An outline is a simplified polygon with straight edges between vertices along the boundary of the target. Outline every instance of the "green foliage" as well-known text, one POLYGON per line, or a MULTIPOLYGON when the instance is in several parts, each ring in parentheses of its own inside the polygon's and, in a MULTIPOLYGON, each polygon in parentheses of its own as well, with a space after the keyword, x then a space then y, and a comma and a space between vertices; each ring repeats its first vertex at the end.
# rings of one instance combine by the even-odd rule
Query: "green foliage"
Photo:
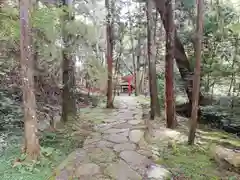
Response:
POLYGON ((20 142, 21 142, 19 138, 12 138, 13 140, 9 142, 8 148, 4 150, 3 154, 0 158, 0 164, 1 162, 0 168, 1 180, 10 180, 14 179, 21 180, 30 180, 34 179, 39 180, 47 179, 52 173, 52 169, 58 165, 72 150, 81 146, 82 142, 81 137, 77 140, 70 136, 65 135, 60 133, 44 133, 40 141, 41 145, 41 158, 37 161, 24 161, 27 155, 23 154, 20 154, 20 142))
POLYGON ((184 8, 190 9, 194 8, 195 4, 195 1, 193 0, 181 0, 182 4, 183 2, 184 8))
POLYGON ((0 127, 7 128, 8 128, 15 125, 19 125, 20 122, 23 115, 22 110, 18 103, 15 102, 11 96, 14 96, 4 91, 0 91, 0 127))
POLYGON ((172 172, 176 178, 193 179, 199 180, 212 179, 219 179, 219 177, 213 173, 216 168, 216 166, 211 160, 211 159, 206 152, 202 150, 197 146, 192 146, 192 147, 184 145, 178 144, 174 144, 171 148, 166 150, 161 156, 162 157, 159 161, 160 164, 164 164, 165 165, 172 170, 172 172))
POLYGON ((20 34, 20 25, 18 20, 19 14, 17 9, 16 8, 12 8, 8 7, 9 8, 1 8, 0 19, 1 19, 0 22, 1 27, 0 36, 0 40, 3 41, 7 41, 11 43, 16 43, 17 40, 19 40, 20 34))

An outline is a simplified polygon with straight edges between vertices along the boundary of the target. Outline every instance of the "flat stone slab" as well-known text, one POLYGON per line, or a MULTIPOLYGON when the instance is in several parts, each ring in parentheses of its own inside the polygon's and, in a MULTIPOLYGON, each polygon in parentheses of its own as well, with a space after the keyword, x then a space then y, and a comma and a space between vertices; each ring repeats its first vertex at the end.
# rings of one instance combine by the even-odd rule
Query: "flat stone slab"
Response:
POLYGON ((136 125, 142 123, 144 121, 140 120, 131 120, 127 122, 132 125, 136 125))
POLYGON ((92 148, 94 149, 90 149, 88 152, 89 160, 90 158, 91 162, 98 163, 96 164, 103 163, 107 163, 114 162, 117 158, 117 157, 113 150, 109 148, 92 148))
POLYGON ((75 161, 77 161, 79 163, 89 162, 88 155, 87 157, 87 152, 85 150, 81 149, 77 149, 77 150, 68 155, 68 156, 57 168, 57 170, 61 170, 65 168, 67 167, 65 166, 72 166, 70 167, 74 166, 75 161))
POLYGON ((95 129, 99 131, 104 132, 109 129, 111 128, 112 129, 116 128, 117 125, 123 124, 127 121, 125 120, 123 121, 116 121, 112 123, 101 124, 101 125, 96 126, 96 128, 95 129))
POLYGON ((118 135, 124 136, 127 137, 129 136, 129 131, 125 131, 125 132, 118 133, 118 135))
POLYGON ((143 112, 136 108, 138 108, 135 97, 121 96, 116 98, 120 102, 117 109, 103 111, 96 113, 97 119, 102 124, 95 125, 94 128, 95 132, 90 132, 84 143, 82 148, 77 150, 70 154, 68 158, 60 165, 53 177, 57 180, 67 180, 70 176, 74 179, 89 180, 163 180, 167 179, 171 174, 164 167, 153 164, 151 159, 153 154, 152 150, 145 140, 144 137, 144 131, 146 130, 146 126, 141 118, 143 112), (102 117, 103 121, 100 121, 102 117))
POLYGON ((147 166, 153 162, 145 156, 144 156, 140 154, 135 151, 122 151, 120 154, 120 156, 130 167, 138 172, 142 175, 144 175, 146 172, 146 168, 149 167, 147 166))
POLYGON ((110 134, 103 137, 103 139, 104 139, 114 143, 124 143, 128 141, 128 138, 125 136, 117 134, 110 134))
POLYGON ((130 124, 126 122, 127 123, 122 123, 115 126, 113 127, 115 128, 122 129, 131 128, 134 126, 130 124))
POLYGON ((77 168, 75 174, 76 172, 75 176, 77 177, 92 176, 98 174, 100 174, 101 173, 100 168, 97 164, 91 163, 87 163, 89 164, 83 164, 77 168))
POLYGON ((152 152, 153 151, 144 149, 140 149, 136 151, 138 152, 138 153, 144 156, 148 157, 152 157, 152 152))
POLYGON ((101 140, 101 135, 102 134, 99 133, 95 134, 92 136, 87 137, 85 141, 84 140, 84 145, 88 145, 99 141, 101 140))
POLYGON ((143 138, 144 132, 141 130, 131 130, 129 133, 129 137, 130 141, 135 142, 133 143, 137 143, 143 138))
POLYGON ((114 145, 114 143, 108 141, 102 140, 100 141, 99 141, 96 143, 96 147, 103 148, 112 148, 114 145))
POLYGON ((108 134, 114 134, 121 133, 126 131, 130 131, 129 130, 128 128, 124 129, 118 129, 112 128, 110 129, 109 129, 103 132, 103 133, 108 134))
POLYGON ((105 174, 109 176, 114 179, 119 180, 141 180, 142 178, 138 173, 130 168, 128 164, 121 160, 118 162, 110 165, 105 169, 104 174, 105 174))
POLYGON ((132 151, 136 149, 136 145, 132 143, 124 143, 122 144, 117 144, 112 148, 117 152, 119 152, 128 150, 132 150, 132 151))

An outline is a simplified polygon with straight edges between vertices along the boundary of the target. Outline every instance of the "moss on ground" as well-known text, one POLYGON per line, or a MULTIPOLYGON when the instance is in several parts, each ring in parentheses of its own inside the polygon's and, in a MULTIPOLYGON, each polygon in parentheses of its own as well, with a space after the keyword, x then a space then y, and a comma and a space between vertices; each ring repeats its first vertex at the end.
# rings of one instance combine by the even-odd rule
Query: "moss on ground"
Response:
POLYGON ((145 103, 149 104, 150 100, 150 97, 146 96, 148 97, 142 96, 144 95, 140 95, 137 97, 137 101, 141 104, 147 104, 145 103))
POLYGON ((20 152, 22 137, 23 136, 13 137, 14 140, 10 140, 8 143, 8 147, 2 152, 0 159, 0 175, 2 180, 43 180, 47 178, 51 175, 53 169, 62 161, 66 158, 69 153, 73 151, 73 150, 82 146, 83 139, 79 138, 74 138, 67 134, 69 133, 53 133, 47 132, 42 134, 40 141, 41 147, 41 159, 37 162, 30 162, 26 164, 17 163, 16 158, 21 160, 26 157, 20 152))
POLYGON ((240 176, 236 174, 220 169, 214 161, 208 149, 204 149, 198 146, 188 146, 185 144, 175 144, 167 148, 159 153, 159 158, 156 163, 166 166, 174 175, 174 179, 191 180, 217 180, 226 179, 236 180, 240 178, 240 176))
POLYGON ((240 148, 240 139, 234 135, 223 131, 219 131, 215 130, 216 131, 210 131, 198 130, 198 134, 200 139, 206 141, 222 145, 226 147, 229 147, 240 148))
POLYGON ((11 137, 9 135, 7 148, 4 150, 0 157, 0 175, 2 180, 39 180, 43 180, 49 178, 52 174, 53 170, 72 152, 77 148, 81 148, 83 143, 84 139, 83 135, 76 133, 79 129, 75 127, 79 127, 81 129, 82 124, 85 123, 93 125, 100 124, 107 118, 110 112, 110 114, 115 110, 110 110, 106 109, 102 106, 103 107, 89 108, 82 108, 79 113, 79 115, 75 121, 71 121, 66 124, 61 126, 59 132, 45 132, 41 134, 40 142, 42 155, 39 162, 35 162, 24 165, 20 163, 15 163, 16 159, 24 159, 24 155, 21 154, 20 150, 23 136, 21 132, 17 134, 13 131, 11 137), (15 167, 12 165, 15 164, 15 167))

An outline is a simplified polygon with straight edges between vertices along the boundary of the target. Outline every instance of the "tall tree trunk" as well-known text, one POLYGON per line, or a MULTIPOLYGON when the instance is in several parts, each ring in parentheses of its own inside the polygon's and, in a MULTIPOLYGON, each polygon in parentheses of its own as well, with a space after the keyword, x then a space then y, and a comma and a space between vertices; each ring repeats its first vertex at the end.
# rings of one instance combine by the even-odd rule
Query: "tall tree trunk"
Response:
MULTIPOLYGON (((138 41, 137 48, 138 52, 137 50, 136 66, 136 70, 135 83, 136 81, 135 90, 135 94, 137 97, 140 93, 141 85, 140 87, 141 82, 140 77, 141 79, 140 74, 140 66, 141 50, 142 40, 142 36, 141 32, 138 32, 138 41)), ((141 24, 142 24, 141 20, 141 16, 139 14, 138 16, 138 28, 141 28, 141 24)), ((141 11, 141 7, 139 3, 138 9, 139 7, 139 11, 141 11)))
POLYGON ((165 106, 167 124, 167 128, 175 128, 176 126, 175 108, 175 104, 174 85, 174 58, 174 33, 175 35, 174 19, 173 4, 172 0, 168 0, 166 6, 166 16, 168 17, 166 21, 166 48, 165 67, 165 96, 166 104, 165 102, 166 108, 165 106))
POLYGON ((154 24, 154 32, 153 36, 154 42, 155 55, 154 62, 154 68, 152 70, 153 77, 155 77, 154 80, 153 88, 157 93, 156 92, 156 97, 153 98, 156 98, 156 114, 159 118, 161 116, 160 103, 158 95, 158 82, 156 68, 158 56, 158 46, 156 41, 157 39, 157 24, 158 14, 156 10, 154 21, 155 21, 154 24))
POLYGON ((69 5, 67 0, 63 0, 63 7, 66 6, 67 8, 63 9, 64 13, 62 19, 62 33, 64 45, 64 47, 62 51, 63 60, 62 67, 63 71, 63 75, 62 76, 63 80, 62 105, 62 121, 65 122, 69 120, 73 120, 76 114, 76 100, 74 95, 75 87, 75 60, 73 57, 71 48, 72 44, 73 35, 68 32, 66 26, 69 21, 73 21, 74 20, 74 16, 71 11, 70 8, 71 4, 70 3, 69 5))
POLYGON ((120 65, 121 67, 120 61, 122 56, 123 50, 124 46, 123 48, 123 43, 124 33, 121 33, 119 39, 119 43, 120 47, 118 57, 116 58, 115 69, 116 69, 115 72, 116 80, 114 86, 115 90, 114 88, 114 93, 113 102, 117 92, 118 97, 119 96, 121 91, 120 80, 121 82, 120 77, 120 65))
POLYGON ((141 48, 141 37, 138 37, 138 50, 136 66, 136 75, 135 79, 136 77, 135 81, 136 79, 135 91, 135 95, 138 96, 140 92, 140 64, 141 48))
POLYGON ((112 78, 113 60, 113 56, 112 39, 112 29, 110 20, 111 18, 111 12, 110 7, 109 0, 105 0, 105 6, 107 10, 107 18, 106 16, 107 24, 106 30, 107 46, 107 51, 106 56, 108 68, 108 79, 107 96, 107 108, 113 108, 113 96, 112 92, 113 82, 112 78))
MULTIPOLYGON (((185 90, 186 92, 190 103, 192 103, 192 91, 193 83, 192 81, 193 71, 190 67, 190 63, 189 62, 183 46, 180 40, 177 35, 176 30, 175 32, 175 41, 174 57, 176 61, 180 74, 182 78, 185 83, 185 90)), ((167 25, 167 20, 169 17, 165 15, 166 3, 169 0, 164 0, 158 1, 160 0, 154 0, 157 9, 160 14, 165 29, 166 31, 167 25)), ((201 93, 199 93, 200 98, 200 102, 203 98, 203 97, 201 93)))
POLYGON ((136 87, 137 89, 136 85, 137 87, 136 80, 137 82, 136 77, 136 68, 135 55, 134 40, 133 34, 132 32, 133 24, 130 11, 130 6, 129 4, 128 12, 129 20, 128 18, 129 22, 130 25, 129 26, 130 36, 131 46, 132 54, 131 52, 132 56, 133 70, 134 81, 135 91, 135 96, 139 96, 138 95, 136 92, 136 87))
POLYGON ((231 96, 232 88, 233 90, 233 86, 235 83, 235 78, 236 80, 235 75, 236 72, 234 70, 235 65, 237 61, 238 49, 238 43, 239 45, 238 41, 239 41, 237 36, 235 39, 234 48, 235 46, 235 51, 231 67, 232 71, 233 70, 231 74, 231 79, 228 92, 228 96, 231 96))
POLYGON ((31 34, 30 15, 31 9, 30 4, 31 4, 29 0, 20 0, 20 31, 21 35, 20 40, 21 62, 20 60, 21 68, 22 89, 23 95, 24 117, 24 125, 25 139, 24 150, 27 154, 29 159, 37 159, 40 154, 40 149, 39 140, 37 136, 38 129, 37 128, 36 105, 34 90, 33 65, 33 58, 31 40, 31 34))
POLYGON ((198 108, 199 107, 198 103, 199 99, 200 83, 200 79, 201 63, 201 49, 202 43, 203 23, 203 0, 197 0, 197 20, 196 39, 196 52, 195 50, 196 62, 194 75, 193 88, 192 106, 191 121, 190 131, 189 133, 188 142, 190 145, 194 144, 195 135, 197 126, 198 108))
POLYGON ((152 120, 154 119, 157 112, 157 94, 156 77, 156 69, 155 58, 154 56, 156 52, 155 50, 154 37, 152 31, 153 25, 154 27, 152 12, 153 6, 152 1, 147 1, 146 6, 147 4, 147 30, 148 54, 148 60, 149 82, 151 105, 150 117, 152 120))

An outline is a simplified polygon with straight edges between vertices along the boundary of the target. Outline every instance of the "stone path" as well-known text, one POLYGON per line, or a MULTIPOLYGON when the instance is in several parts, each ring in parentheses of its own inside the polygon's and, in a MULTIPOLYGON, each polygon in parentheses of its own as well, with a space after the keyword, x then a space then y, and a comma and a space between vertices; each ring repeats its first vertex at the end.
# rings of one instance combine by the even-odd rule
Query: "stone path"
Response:
POLYGON ((169 179, 170 173, 162 167, 155 164, 151 159, 152 156, 150 148, 144 139, 144 133, 146 129, 145 123, 142 119, 142 109, 137 102, 135 97, 124 96, 116 97, 115 103, 117 101, 119 105, 119 109, 115 110, 105 119, 103 123, 95 127, 96 131, 91 133, 86 139, 82 148, 77 150, 70 154, 63 166, 58 168, 60 172, 56 172, 54 180, 68 180, 72 179, 91 180, 152 180, 169 179))

